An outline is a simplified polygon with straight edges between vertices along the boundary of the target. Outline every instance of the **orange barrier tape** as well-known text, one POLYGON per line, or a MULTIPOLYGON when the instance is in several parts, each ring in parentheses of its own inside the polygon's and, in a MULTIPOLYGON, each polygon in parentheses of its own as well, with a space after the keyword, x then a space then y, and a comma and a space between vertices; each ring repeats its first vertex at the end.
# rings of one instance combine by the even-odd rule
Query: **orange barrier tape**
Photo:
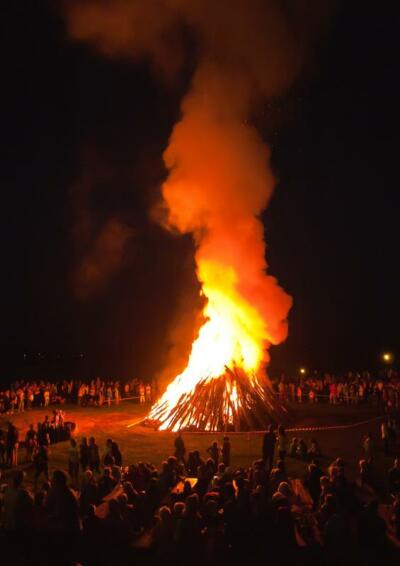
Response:
POLYGON ((312 427, 308 427, 288 428, 284 431, 291 432, 319 431, 340 430, 354 428, 360 426, 385 418, 385 415, 381 415, 376 417, 355 423, 340 425, 318 426, 312 427))

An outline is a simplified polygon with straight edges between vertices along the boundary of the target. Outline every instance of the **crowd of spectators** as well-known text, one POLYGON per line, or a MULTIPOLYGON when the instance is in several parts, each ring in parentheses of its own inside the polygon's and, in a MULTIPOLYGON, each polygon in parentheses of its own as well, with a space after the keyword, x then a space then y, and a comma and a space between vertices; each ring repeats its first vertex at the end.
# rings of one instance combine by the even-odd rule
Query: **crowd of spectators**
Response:
MULTIPOLYGON (((59 381, 40 380, 36 381, 17 381, 11 384, 9 388, 0 392, 0 414, 5 413, 10 415, 37 407, 46 407, 50 405, 62 405, 66 403, 76 403, 83 406, 99 406, 117 404, 124 398, 133 398, 142 403, 151 402, 154 397, 155 384, 134 379, 123 382, 119 380, 105 380, 99 377, 89 380, 78 380, 74 379, 59 381)), ((354 405, 367 402, 399 410, 400 406, 400 377, 396 371, 390 370, 376 375, 367 371, 333 375, 328 373, 322 374, 315 372, 308 376, 303 374, 293 378, 283 375, 279 378, 272 378, 273 389, 282 401, 304 403, 327 402, 331 404, 350 404, 354 405)))
MULTIPOLYGON (((15 564, 81 564, 85 566, 129 564, 137 557, 143 563, 162 560, 191 564, 268 558, 278 565, 306 556, 308 562, 327 563, 398 564, 400 543, 400 459, 396 458, 386 477, 377 479, 374 454, 379 450, 394 456, 398 454, 399 420, 389 414, 381 424, 379 440, 368 433, 362 441, 357 481, 349 479, 347 463, 340 458, 328 463, 317 441, 288 436, 283 425, 264 434, 261 457, 247 468, 234 469, 231 465, 231 445, 228 436, 211 444, 203 456, 198 450, 187 451, 182 433, 176 435, 172 455, 158 467, 148 462, 128 463, 114 439, 108 439, 104 448, 98 446, 94 437, 77 439, 73 434, 73 423, 67 423, 62 405, 67 402, 96 406, 118 404, 121 399, 136 397, 142 403, 151 402, 152 388, 135 380, 124 384, 98 379, 87 382, 70 380, 59 383, 37 382, 17 382, 0 395, 0 406, 5 413, 22 412, 36 406, 59 405, 45 421, 29 427, 24 439, 19 438, 18 429, 10 422, 7 430, 0 438, 0 468, 16 468, 3 478, 0 500, 2 556, 11 555, 15 564), (67 471, 57 470, 49 475, 49 444, 68 439, 67 471), (306 461, 307 471, 304 477, 290 477, 287 468, 288 458, 306 461), (18 444, 24 442, 29 484, 18 464, 18 444)), ((395 371, 376 378, 366 373, 336 377, 330 375, 280 379, 273 382, 276 393, 284 401, 341 404, 373 403, 399 414, 399 379, 395 371)))
POLYGON ((34 424, 30 425, 23 439, 20 438, 20 430, 9 420, 6 431, 0 428, 0 468, 9 468, 18 466, 18 459, 21 442, 25 449, 25 462, 36 462, 39 457, 38 454, 44 457, 44 452, 50 444, 54 444, 68 439, 75 428, 75 423, 66 421, 65 417, 66 415, 62 409, 57 409, 53 411, 51 418, 47 415, 43 422, 38 422, 35 428, 34 424))
POLYGON ((387 491, 381 497, 364 479, 361 467, 359 482, 348 479, 347 463, 339 457, 322 468, 319 457, 321 450, 316 444, 310 453, 306 476, 292 479, 287 472, 287 461, 291 456, 285 428, 281 427, 275 432, 272 427, 264 436, 261 457, 247 468, 232 469, 230 439, 224 436, 222 446, 215 440, 203 456, 196 450, 187 452, 183 435, 177 434, 173 454, 158 467, 151 463, 126 463, 116 442, 109 438, 102 454, 94 438, 71 439, 68 454, 68 473, 57 469, 50 479, 46 468, 40 483, 35 462, 35 479, 33 493, 27 486, 23 472, 17 469, 1 489, 2 525, 2 555, 8 552, 29 564, 81 564, 85 566, 129 564, 135 559, 173 562, 177 564, 231 563, 235 560, 262 559, 278 564, 306 555, 308 561, 332 563, 397 564, 400 535, 400 461, 396 460, 388 475, 387 491), (381 506, 385 498, 392 497, 392 505, 381 506))
POLYGON ((392 369, 376 374, 366 371, 360 372, 349 372, 340 375, 313 373, 307 376, 305 369, 296 377, 281 376, 272 380, 273 388, 281 400, 302 403, 307 402, 311 403, 324 402, 332 404, 338 404, 355 405, 367 403, 374 403, 378 406, 396 410, 400 410, 400 378, 398 372, 392 369))
POLYGON ((98 378, 85 381, 80 380, 46 381, 48 380, 30 381, 21 380, 12 383, 8 389, 0 392, 0 414, 12 415, 36 407, 47 407, 51 405, 62 405, 66 403, 76 403, 81 406, 95 406, 100 407, 104 405, 119 404, 122 398, 135 398, 141 403, 151 402, 154 385, 134 379, 125 382, 108 380, 98 378))

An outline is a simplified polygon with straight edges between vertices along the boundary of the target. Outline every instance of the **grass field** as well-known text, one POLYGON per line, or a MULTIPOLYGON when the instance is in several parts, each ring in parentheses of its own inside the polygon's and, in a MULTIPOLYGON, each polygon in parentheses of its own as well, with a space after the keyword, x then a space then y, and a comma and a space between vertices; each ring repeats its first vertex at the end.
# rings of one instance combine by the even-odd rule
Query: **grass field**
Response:
MULTIPOLYGON (((345 459, 351 477, 356 473, 358 460, 362 457, 361 443, 364 435, 369 431, 373 433, 376 445, 376 466, 383 471, 389 468, 394 457, 386 457, 379 445, 379 422, 376 418, 376 410, 366 406, 353 407, 303 404, 289 407, 294 421, 291 427, 334 426, 349 426, 349 428, 330 430, 288 432, 289 437, 295 436, 304 438, 308 445, 311 438, 316 438, 320 445, 324 455, 321 461, 322 466, 327 466, 337 455, 345 459), (375 419, 366 424, 353 425, 370 419, 375 419)), ((153 462, 156 466, 173 453, 174 433, 157 431, 138 424, 127 428, 131 424, 140 422, 149 408, 128 400, 122 402, 119 407, 104 408, 88 407, 84 408, 71 405, 66 407, 67 419, 77 423, 76 435, 78 440, 83 436, 94 436, 103 454, 106 439, 111 437, 119 443, 125 464, 141 461, 153 462)), ((262 433, 230 433, 232 448, 232 467, 247 466, 254 460, 260 458, 262 433)), ((187 451, 197 449, 204 455, 207 448, 214 439, 222 442, 222 433, 185 433, 184 437, 187 451)), ((51 409, 37 409, 12 416, 12 420, 20 430, 20 437, 22 440, 29 424, 43 420, 45 415, 51 413, 51 409)), ((66 468, 68 441, 50 446, 50 471, 59 468, 66 468)), ((289 474, 293 477, 300 477, 305 473, 307 464, 303 462, 288 458, 287 463, 289 474)), ((26 468, 30 479, 31 474, 28 466, 24 465, 24 451, 21 447, 19 459, 22 467, 26 468)), ((0 425, 4 427, 8 418, 3 416, 0 421, 0 425)))

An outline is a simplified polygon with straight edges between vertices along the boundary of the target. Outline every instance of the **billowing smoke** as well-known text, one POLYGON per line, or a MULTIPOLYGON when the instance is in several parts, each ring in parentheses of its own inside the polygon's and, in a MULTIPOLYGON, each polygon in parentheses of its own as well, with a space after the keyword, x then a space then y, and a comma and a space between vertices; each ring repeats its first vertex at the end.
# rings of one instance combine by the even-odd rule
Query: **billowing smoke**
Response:
POLYGON ((72 210, 74 221, 72 233, 72 242, 74 253, 74 260, 71 281, 75 295, 81 300, 85 300, 104 290, 115 275, 124 265, 126 247, 132 238, 134 231, 124 220, 115 214, 102 218, 95 214, 91 205, 91 197, 95 187, 107 174, 105 169, 93 155, 86 155, 84 161, 83 172, 81 177, 71 189, 72 210))
POLYGON ((162 188, 167 225, 183 233, 193 233, 197 247, 196 258, 199 280, 204 283, 206 279, 216 281, 232 273, 229 294, 253 306, 266 323, 259 333, 265 349, 284 340, 287 333, 286 319, 292 300, 266 272, 264 229, 259 216, 270 200, 274 187, 274 179, 269 162, 270 152, 251 122, 252 104, 267 97, 277 96, 287 89, 299 75, 329 11, 327 2, 299 0, 89 0, 67 4, 68 29, 73 38, 91 43, 107 57, 148 58, 157 73, 172 80, 184 62, 187 37, 192 37, 191 54, 195 53, 196 63, 189 89, 181 104, 181 118, 174 128, 163 158, 169 174, 162 188))

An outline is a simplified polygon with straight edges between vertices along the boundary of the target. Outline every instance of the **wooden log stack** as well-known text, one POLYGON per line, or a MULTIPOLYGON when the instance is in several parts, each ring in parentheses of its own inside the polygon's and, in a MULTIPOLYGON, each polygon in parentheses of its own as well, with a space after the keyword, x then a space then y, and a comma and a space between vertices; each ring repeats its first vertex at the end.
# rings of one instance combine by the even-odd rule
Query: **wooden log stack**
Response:
POLYGON ((269 424, 286 424, 290 418, 287 409, 278 399, 265 378, 254 375, 248 375, 243 369, 236 367, 230 368, 226 367, 225 373, 217 378, 206 377, 200 380, 192 391, 181 396, 174 407, 168 408, 162 405, 158 407, 157 414, 158 419, 146 423, 159 428, 165 428, 165 422, 168 430, 205 431, 227 431, 265 430, 269 424))

